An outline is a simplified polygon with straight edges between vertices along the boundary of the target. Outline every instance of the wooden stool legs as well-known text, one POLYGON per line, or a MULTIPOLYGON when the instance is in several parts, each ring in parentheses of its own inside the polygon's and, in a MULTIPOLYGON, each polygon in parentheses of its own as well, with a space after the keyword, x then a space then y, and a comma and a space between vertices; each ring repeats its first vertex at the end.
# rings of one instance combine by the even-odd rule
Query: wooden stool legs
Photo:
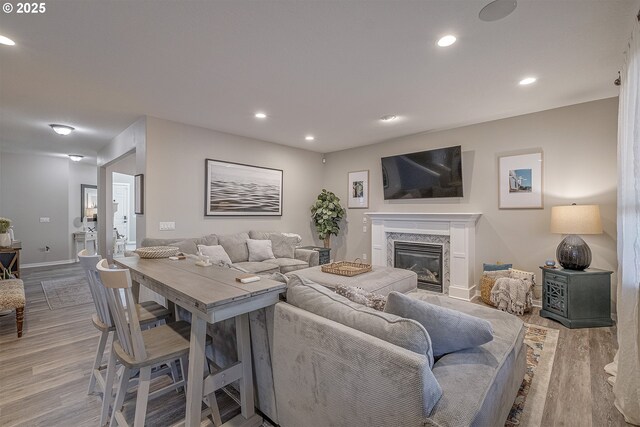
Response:
POLYGON ((16 308, 16 316, 17 334, 18 338, 22 337, 23 326, 24 314, 24 306, 16 308))

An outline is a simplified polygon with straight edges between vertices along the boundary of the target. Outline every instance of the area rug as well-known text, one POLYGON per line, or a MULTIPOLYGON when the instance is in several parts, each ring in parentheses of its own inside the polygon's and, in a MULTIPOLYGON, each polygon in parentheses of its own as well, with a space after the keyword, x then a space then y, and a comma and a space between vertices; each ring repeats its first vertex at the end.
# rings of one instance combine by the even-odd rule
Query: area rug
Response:
POLYGON ((555 356, 559 332, 558 330, 546 328, 538 325, 526 324, 525 342, 527 353, 527 366, 524 378, 504 427, 522 426, 529 427, 537 427, 541 426, 542 417, 555 356))
POLYGON ((82 276, 75 276, 67 278, 42 281, 41 283, 48 305, 51 310, 75 306, 88 303, 93 302, 92 296, 86 278, 82 276))

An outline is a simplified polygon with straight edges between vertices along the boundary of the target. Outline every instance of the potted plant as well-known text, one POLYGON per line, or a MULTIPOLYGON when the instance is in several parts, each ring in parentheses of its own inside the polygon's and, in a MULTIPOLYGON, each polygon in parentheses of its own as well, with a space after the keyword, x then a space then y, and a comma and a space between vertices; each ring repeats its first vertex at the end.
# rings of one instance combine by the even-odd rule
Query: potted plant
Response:
POLYGON ((345 216, 345 209, 341 207, 339 198, 332 192, 323 189, 317 198, 315 202, 311 207, 312 216, 319 238, 324 240, 324 248, 330 248, 330 235, 337 235, 340 229, 339 224, 340 220, 345 216))
POLYGON ((11 238, 8 232, 11 225, 11 220, 7 218, 0 217, 0 247, 10 247, 12 244, 11 238))

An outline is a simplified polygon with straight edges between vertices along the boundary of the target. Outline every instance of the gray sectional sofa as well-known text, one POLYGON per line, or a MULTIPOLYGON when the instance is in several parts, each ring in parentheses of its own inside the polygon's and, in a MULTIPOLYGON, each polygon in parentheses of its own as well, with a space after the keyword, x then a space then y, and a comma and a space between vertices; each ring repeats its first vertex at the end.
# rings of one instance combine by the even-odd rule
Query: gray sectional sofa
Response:
POLYGON ((393 328, 399 320, 387 317, 385 313, 375 312, 374 316, 381 317, 382 326, 373 326, 371 321, 357 322, 358 313, 367 308, 362 306, 353 311, 353 304, 326 288, 326 295, 317 287, 312 291, 319 295, 292 296, 290 280, 287 301, 278 303, 273 310, 266 312, 272 327, 269 358, 272 362, 273 400, 264 399, 265 388, 261 385, 261 406, 271 418, 283 427, 344 426, 466 426, 489 427, 504 425, 524 376, 526 365, 526 350, 523 342, 525 329, 522 321, 513 315, 482 306, 417 290, 407 296, 461 312, 489 321, 494 331, 494 340, 480 346, 447 354, 437 359, 431 368, 428 357, 393 343, 401 339, 396 335, 406 333, 393 328), (372 327, 380 327, 386 331, 372 331, 372 327), (391 334, 391 339, 382 339, 385 333, 391 334))
POLYGON ((177 246, 184 254, 194 254, 198 252, 197 245, 209 246, 218 245, 222 246, 236 268, 255 274, 284 273, 319 265, 319 252, 312 250, 302 249, 298 247, 302 241, 299 235, 287 233, 252 231, 232 234, 220 235, 212 234, 197 238, 179 238, 169 239, 145 238, 141 243, 141 247, 158 246, 177 246), (249 260, 249 251, 247 245, 247 239, 264 240, 271 240, 275 258, 257 262, 249 260))

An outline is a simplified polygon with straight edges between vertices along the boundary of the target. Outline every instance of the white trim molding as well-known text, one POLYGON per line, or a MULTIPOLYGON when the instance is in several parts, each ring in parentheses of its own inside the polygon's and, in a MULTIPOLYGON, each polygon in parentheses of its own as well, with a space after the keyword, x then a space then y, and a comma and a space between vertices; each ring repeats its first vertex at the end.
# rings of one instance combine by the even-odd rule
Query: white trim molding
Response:
POLYGON ((416 234, 449 236, 450 242, 450 275, 449 296, 469 301, 476 295, 476 288, 474 276, 475 254, 475 228, 481 213, 457 213, 383 212, 368 212, 364 214, 371 218, 372 247, 371 260, 374 265, 387 265, 386 233, 409 233, 416 234))
POLYGON ((69 260, 64 260, 47 262, 35 263, 22 264, 19 268, 23 269, 51 266, 68 264, 72 264, 78 261, 74 260, 76 259, 71 259, 69 260))

